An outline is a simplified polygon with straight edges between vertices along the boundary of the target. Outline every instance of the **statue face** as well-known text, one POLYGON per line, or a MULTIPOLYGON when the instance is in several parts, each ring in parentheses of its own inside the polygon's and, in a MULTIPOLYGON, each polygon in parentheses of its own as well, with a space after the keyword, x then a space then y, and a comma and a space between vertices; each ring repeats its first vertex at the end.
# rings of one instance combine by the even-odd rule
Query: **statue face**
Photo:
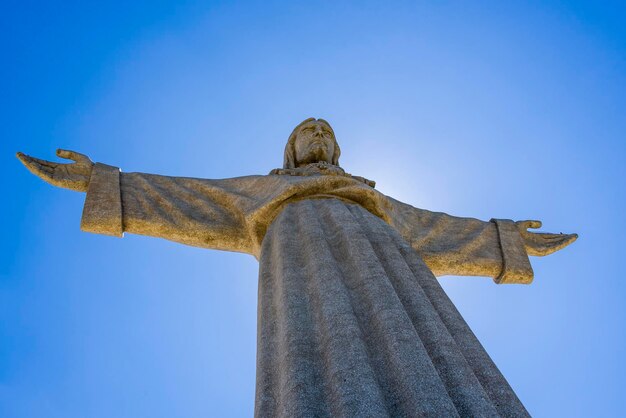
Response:
POLYGON ((317 121, 311 121, 301 127, 296 137, 295 144, 295 150, 296 166, 319 162, 326 162, 331 164, 333 155, 335 151, 335 141, 333 132, 325 123, 317 121))

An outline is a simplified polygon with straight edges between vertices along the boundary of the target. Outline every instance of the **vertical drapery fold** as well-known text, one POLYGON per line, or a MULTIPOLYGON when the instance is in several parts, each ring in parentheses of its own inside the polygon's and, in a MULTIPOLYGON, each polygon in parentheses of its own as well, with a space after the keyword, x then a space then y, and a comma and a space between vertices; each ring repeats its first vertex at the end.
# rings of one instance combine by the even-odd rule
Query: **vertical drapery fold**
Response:
MULTIPOLYGON (((498 415, 484 390, 454 339, 450 334, 427 296, 415 277, 408 262, 400 251, 396 235, 386 224, 370 219, 370 214, 361 212, 356 206, 350 206, 351 212, 367 236, 379 260, 384 260, 381 264, 385 269, 388 277, 401 301, 414 327, 421 339, 435 367, 458 411, 463 416, 494 416, 498 415)), ((420 273, 427 281, 429 275, 437 282, 429 271, 424 271, 420 273)))
POLYGON ((258 349, 257 354, 257 386, 255 412, 256 417, 281 417, 486 416, 527 416, 526 411, 420 257, 389 225, 359 206, 336 199, 310 199, 288 204, 271 224, 263 241, 260 260, 258 349))
POLYGON ((419 256, 391 227, 387 232, 393 237, 397 248, 401 251, 410 267, 417 282, 421 286, 430 302, 459 347, 468 363, 501 417, 529 417, 528 412, 484 348, 447 295, 439 283, 419 256))

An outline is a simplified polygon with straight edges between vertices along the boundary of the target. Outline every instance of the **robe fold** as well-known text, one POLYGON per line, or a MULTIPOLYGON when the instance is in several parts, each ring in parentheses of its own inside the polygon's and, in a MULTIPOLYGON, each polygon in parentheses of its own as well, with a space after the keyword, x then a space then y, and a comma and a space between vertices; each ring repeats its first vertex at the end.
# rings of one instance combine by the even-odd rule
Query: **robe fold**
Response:
POLYGON ((528 416, 526 410, 434 277, 445 274, 491 276, 498 283, 530 283, 533 272, 515 222, 495 219, 488 222, 418 209, 383 195, 368 185, 347 176, 297 176, 281 175, 253 176, 216 180, 170 177, 137 173, 122 173, 114 167, 96 163, 92 174, 81 224, 82 230, 119 236, 126 232, 160 237, 190 245, 253 254, 260 262, 255 416, 262 417, 299 417, 528 416))

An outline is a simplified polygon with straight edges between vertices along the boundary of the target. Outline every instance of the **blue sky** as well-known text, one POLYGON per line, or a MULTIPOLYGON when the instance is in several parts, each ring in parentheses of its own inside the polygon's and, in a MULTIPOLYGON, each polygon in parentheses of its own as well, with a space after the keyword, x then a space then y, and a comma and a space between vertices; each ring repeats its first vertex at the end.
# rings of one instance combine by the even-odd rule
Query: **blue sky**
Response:
POLYGON ((91 235, 78 230, 84 195, 51 187, 28 173, 13 156, 17 150, 53 160, 56 147, 76 150, 123 170, 208 178, 263 174, 281 165, 283 147, 292 128, 306 117, 323 117, 332 123, 343 151, 341 163, 347 171, 376 180, 380 191, 418 207, 478 218, 542 219, 546 232, 579 232, 577 243, 547 258, 532 258, 536 280, 531 286, 497 286, 485 278, 444 277, 442 284, 533 416, 616 416, 625 410, 626 343, 624 261, 626 132, 626 8, 618 2, 278 2, 102 2, 5 2, 0 18, 2 34, 0 162, 3 195, 0 264, 0 417, 234 417, 252 416, 255 368, 257 263, 251 256, 192 248, 162 240, 129 235, 122 239, 91 235))

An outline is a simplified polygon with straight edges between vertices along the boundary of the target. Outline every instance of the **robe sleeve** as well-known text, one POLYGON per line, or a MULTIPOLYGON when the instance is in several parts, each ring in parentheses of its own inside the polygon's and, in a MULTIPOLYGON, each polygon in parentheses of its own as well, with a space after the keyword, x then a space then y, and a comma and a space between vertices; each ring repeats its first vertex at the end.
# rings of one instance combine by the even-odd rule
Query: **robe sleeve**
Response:
POLYGON ((248 232, 245 212, 253 203, 250 194, 246 194, 246 189, 254 188, 254 180, 242 178, 219 180, 211 180, 163 176, 139 173, 121 173, 118 168, 98 163, 94 166, 87 193, 81 224, 81 230, 120 237, 126 232, 163 238, 189 245, 207 248, 248 253, 253 254, 253 243, 248 232))
POLYGON ((418 209, 390 198, 392 209, 390 219, 393 225, 420 255, 436 276, 447 275, 482 276, 492 277, 497 284, 514 283, 529 284, 533 279, 533 271, 520 233, 512 220, 496 219, 487 222, 476 219, 451 216, 444 213, 418 209))

